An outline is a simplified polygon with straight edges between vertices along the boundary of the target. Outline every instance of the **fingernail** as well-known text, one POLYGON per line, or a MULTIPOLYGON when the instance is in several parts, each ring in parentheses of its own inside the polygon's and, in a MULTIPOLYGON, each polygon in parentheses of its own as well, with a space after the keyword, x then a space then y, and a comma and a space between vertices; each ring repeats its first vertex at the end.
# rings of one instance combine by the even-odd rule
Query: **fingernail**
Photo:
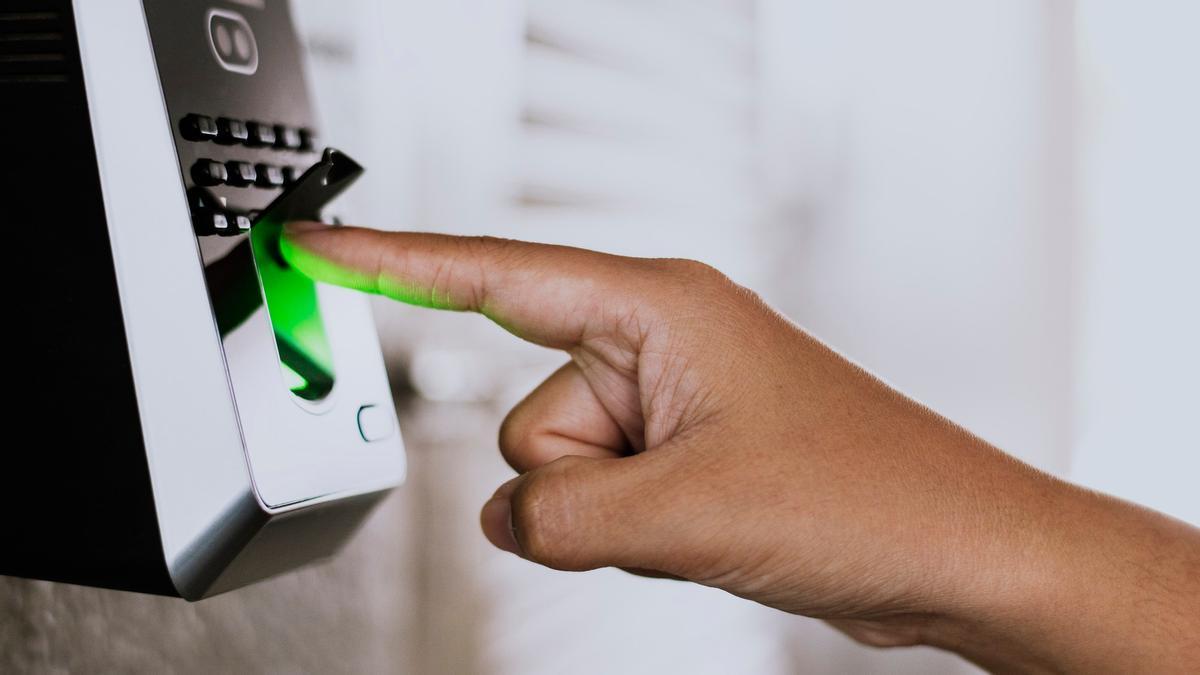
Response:
POLYGON ((290 221, 285 224, 284 229, 284 234, 301 234, 328 229, 330 226, 323 223, 311 221, 290 221))
POLYGON ((481 512, 481 522, 486 537, 496 547, 519 556, 521 551, 516 539, 515 532, 512 522, 511 502, 506 498, 493 498, 485 504, 481 512))

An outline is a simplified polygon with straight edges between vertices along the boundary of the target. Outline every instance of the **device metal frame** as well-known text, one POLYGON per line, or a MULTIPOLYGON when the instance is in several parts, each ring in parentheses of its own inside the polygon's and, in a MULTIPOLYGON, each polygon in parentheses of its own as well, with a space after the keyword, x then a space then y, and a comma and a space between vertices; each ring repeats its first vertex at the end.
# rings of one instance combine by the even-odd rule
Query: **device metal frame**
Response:
MULTIPOLYGON (((92 126, 144 440, 166 566, 179 596, 196 600, 334 553, 386 491, 404 479, 403 446, 394 463, 349 491, 324 494, 278 507, 268 506, 256 489, 216 325, 207 309, 209 301, 178 164, 141 0, 75 0, 74 7, 92 126)), ((351 315, 370 315, 365 299, 336 289, 336 303, 351 315)))

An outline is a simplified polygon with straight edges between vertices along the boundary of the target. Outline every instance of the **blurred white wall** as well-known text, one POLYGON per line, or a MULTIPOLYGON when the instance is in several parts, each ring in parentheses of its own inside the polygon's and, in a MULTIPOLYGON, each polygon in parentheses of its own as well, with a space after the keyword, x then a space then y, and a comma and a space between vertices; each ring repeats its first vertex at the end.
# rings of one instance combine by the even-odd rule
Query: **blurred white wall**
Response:
MULTIPOLYGON (((500 0, 297 1, 329 136, 368 166, 366 185, 344 206, 347 217, 381 227, 495 234, 640 254, 703 258, 757 289, 807 328, 906 391, 1011 452, 1057 474, 1069 471, 1090 482, 1195 518, 1196 432, 1184 426, 1195 409, 1196 278, 1195 132, 1184 64, 1196 64, 1194 4, 1161 0, 1145 23, 1141 4, 1080 0, 1083 22, 1070 0, 500 0), (1078 55, 1089 65, 1087 95, 1076 97, 1078 55)), ((818 623, 785 616, 710 591, 610 572, 568 575, 539 570, 489 548, 477 532, 476 509, 509 472, 495 452, 495 431, 506 411, 563 357, 526 346, 476 317, 433 313, 379 301, 376 312, 393 376, 415 387, 406 435, 415 462, 407 490, 421 515, 405 536, 420 552, 417 596, 419 672, 560 673, 886 672, 951 673, 973 670, 954 658, 924 650, 877 652, 858 647, 818 623)))
POLYGON ((1063 220, 1071 200, 1069 164, 1056 156, 1070 130, 1062 115, 1072 28, 1055 4, 1036 0, 923 0, 901 3, 860 0, 841 2, 779 0, 767 3, 771 17, 764 25, 771 89, 762 109, 772 142, 767 148, 771 182, 780 208, 775 283, 768 291, 799 322, 905 391, 1020 457, 1058 473, 1066 469, 1069 431, 1070 223, 1063 220))
MULTIPOLYGON (((906 392, 1005 449, 1047 470, 1062 474, 1069 462, 1070 400, 1071 178, 1069 152, 1071 25, 1068 5, 1037 0, 921 0, 899 3, 870 0, 766 0, 762 24, 766 84, 762 106, 765 169, 778 224, 764 235, 775 241, 768 297, 813 333, 906 392)), ((946 655, 873 653, 847 646, 816 626, 805 624, 796 642, 804 672, 955 672, 969 667, 946 655)))
POLYGON ((1081 223, 1075 395, 1075 479, 1200 524, 1200 340, 1200 87, 1196 72, 1200 59, 1200 4, 1189 0, 1158 0, 1134 3, 1111 0, 1080 0, 1081 148, 1081 223))
MULTIPOLYGON (((354 220, 384 227, 514 236, 642 255, 673 255, 706 259, 753 284, 759 268, 755 194, 753 112, 756 104, 753 3, 716 0, 700 2, 480 1, 323 3, 297 2, 315 64, 313 72, 326 128, 368 168, 369 183, 343 210, 354 220)), ((417 493, 422 516, 411 536, 418 542, 420 638, 413 646, 423 672, 549 673, 790 672, 786 617, 710 589, 636 578, 613 570, 570 576, 539 569, 492 549, 478 532, 477 508, 511 474, 496 452, 496 432, 505 412, 564 360, 562 355, 524 345, 478 317, 433 313, 379 301, 374 307, 394 376, 410 379, 420 395, 404 433, 415 464, 406 490, 417 493)))

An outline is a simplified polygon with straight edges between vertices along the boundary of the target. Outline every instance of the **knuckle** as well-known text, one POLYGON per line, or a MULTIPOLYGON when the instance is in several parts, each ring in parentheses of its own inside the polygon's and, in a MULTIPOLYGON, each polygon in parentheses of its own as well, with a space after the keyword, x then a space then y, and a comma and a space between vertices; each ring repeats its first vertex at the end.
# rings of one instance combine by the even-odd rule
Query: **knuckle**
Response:
POLYGON ((685 260, 684 267, 689 275, 707 280, 723 280, 726 276, 711 265, 700 261, 690 260, 685 260))
POLYGON ((581 560, 574 536, 572 500, 579 487, 577 479, 570 469, 582 459, 574 457, 565 457, 554 461, 528 477, 513 498, 513 516, 523 553, 532 560, 552 568, 568 570, 581 569, 581 560))
POLYGON ((507 266, 512 264, 520 255, 524 248, 520 243, 514 240, 492 236, 474 236, 462 238, 463 253, 483 267, 490 266, 507 266))
POLYGON ((507 239, 493 236, 474 236, 470 237, 464 237, 461 241, 469 253, 474 254, 478 257, 484 257, 502 254, 511 247, 512 241, 507 239))
POLYGON ((522 409, 518 407, 511 411, 501 424, 499 432, 499 446, 502 457, 516 470, 523 471, 531 468, 529 460, 535 434, 534 426, 530 421, 527 415, 523 414, 522 409))
POLYGON ((686 259, 668 259, 661 261, 662 269, 671 286, 682 292, 692 295, 699 293, 711 293, 727 289, 732 283, 724 274, 709 264, 694 260, 686 259))
POLYGON ((434 269, 428 291, 429 296, 428 300, 431 304, 436 305, 443 300, 447 305, 459 299, 452 298, 450 289, 455 288, 458 283, 456 277, 456 267, 449 261, 439 261, 434 269))
POLYGON ((499 443, 501 451, 507 456, 507 452, 512 449, 519 446, 523 441, 526 435, 519 408, 516 408, 509 412, 501 424, 499 431, 499 443))
POLYGON ((670 272, 689 281, 697 281, 714 282, 725 278, 724 274, 709 264, 700 261, 689 259, 670 259, 666 261, 670 272))
POLYGON ((489 274, 494 268, 509 267, 520 249, 517 241, 493 236, 473 236, 459 238, 458 268, 471 275, 469 287, 472 291, 471 297, 467 298, 470 308, 477 310, 485 309, 488 299, 487 294, 489 274))
POLYGON ((734 295, 739 287, 723 273, 711 265, 699 261, 687 259, 666 259, 657 262, 665 283, 660 286, 666 292, 672 308, 702 313, 715 302, 719 302, 734 295))

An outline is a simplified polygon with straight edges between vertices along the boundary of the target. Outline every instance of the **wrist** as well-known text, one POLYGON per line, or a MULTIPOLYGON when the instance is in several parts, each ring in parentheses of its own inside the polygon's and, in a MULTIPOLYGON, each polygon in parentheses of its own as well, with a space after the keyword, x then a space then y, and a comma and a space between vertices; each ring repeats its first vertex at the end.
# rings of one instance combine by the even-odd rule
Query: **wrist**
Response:
POLYGON ((1132 672, 1141 670, 1183 672, 1200 662, 1200 531, 1165 516, 1039 475, 1025 493, 1018 511, 1024 522, 1007 536, 991 538, 965 601, 924 626, 922 642, 958 653, 989 670, 1005 672, 1132 672))

